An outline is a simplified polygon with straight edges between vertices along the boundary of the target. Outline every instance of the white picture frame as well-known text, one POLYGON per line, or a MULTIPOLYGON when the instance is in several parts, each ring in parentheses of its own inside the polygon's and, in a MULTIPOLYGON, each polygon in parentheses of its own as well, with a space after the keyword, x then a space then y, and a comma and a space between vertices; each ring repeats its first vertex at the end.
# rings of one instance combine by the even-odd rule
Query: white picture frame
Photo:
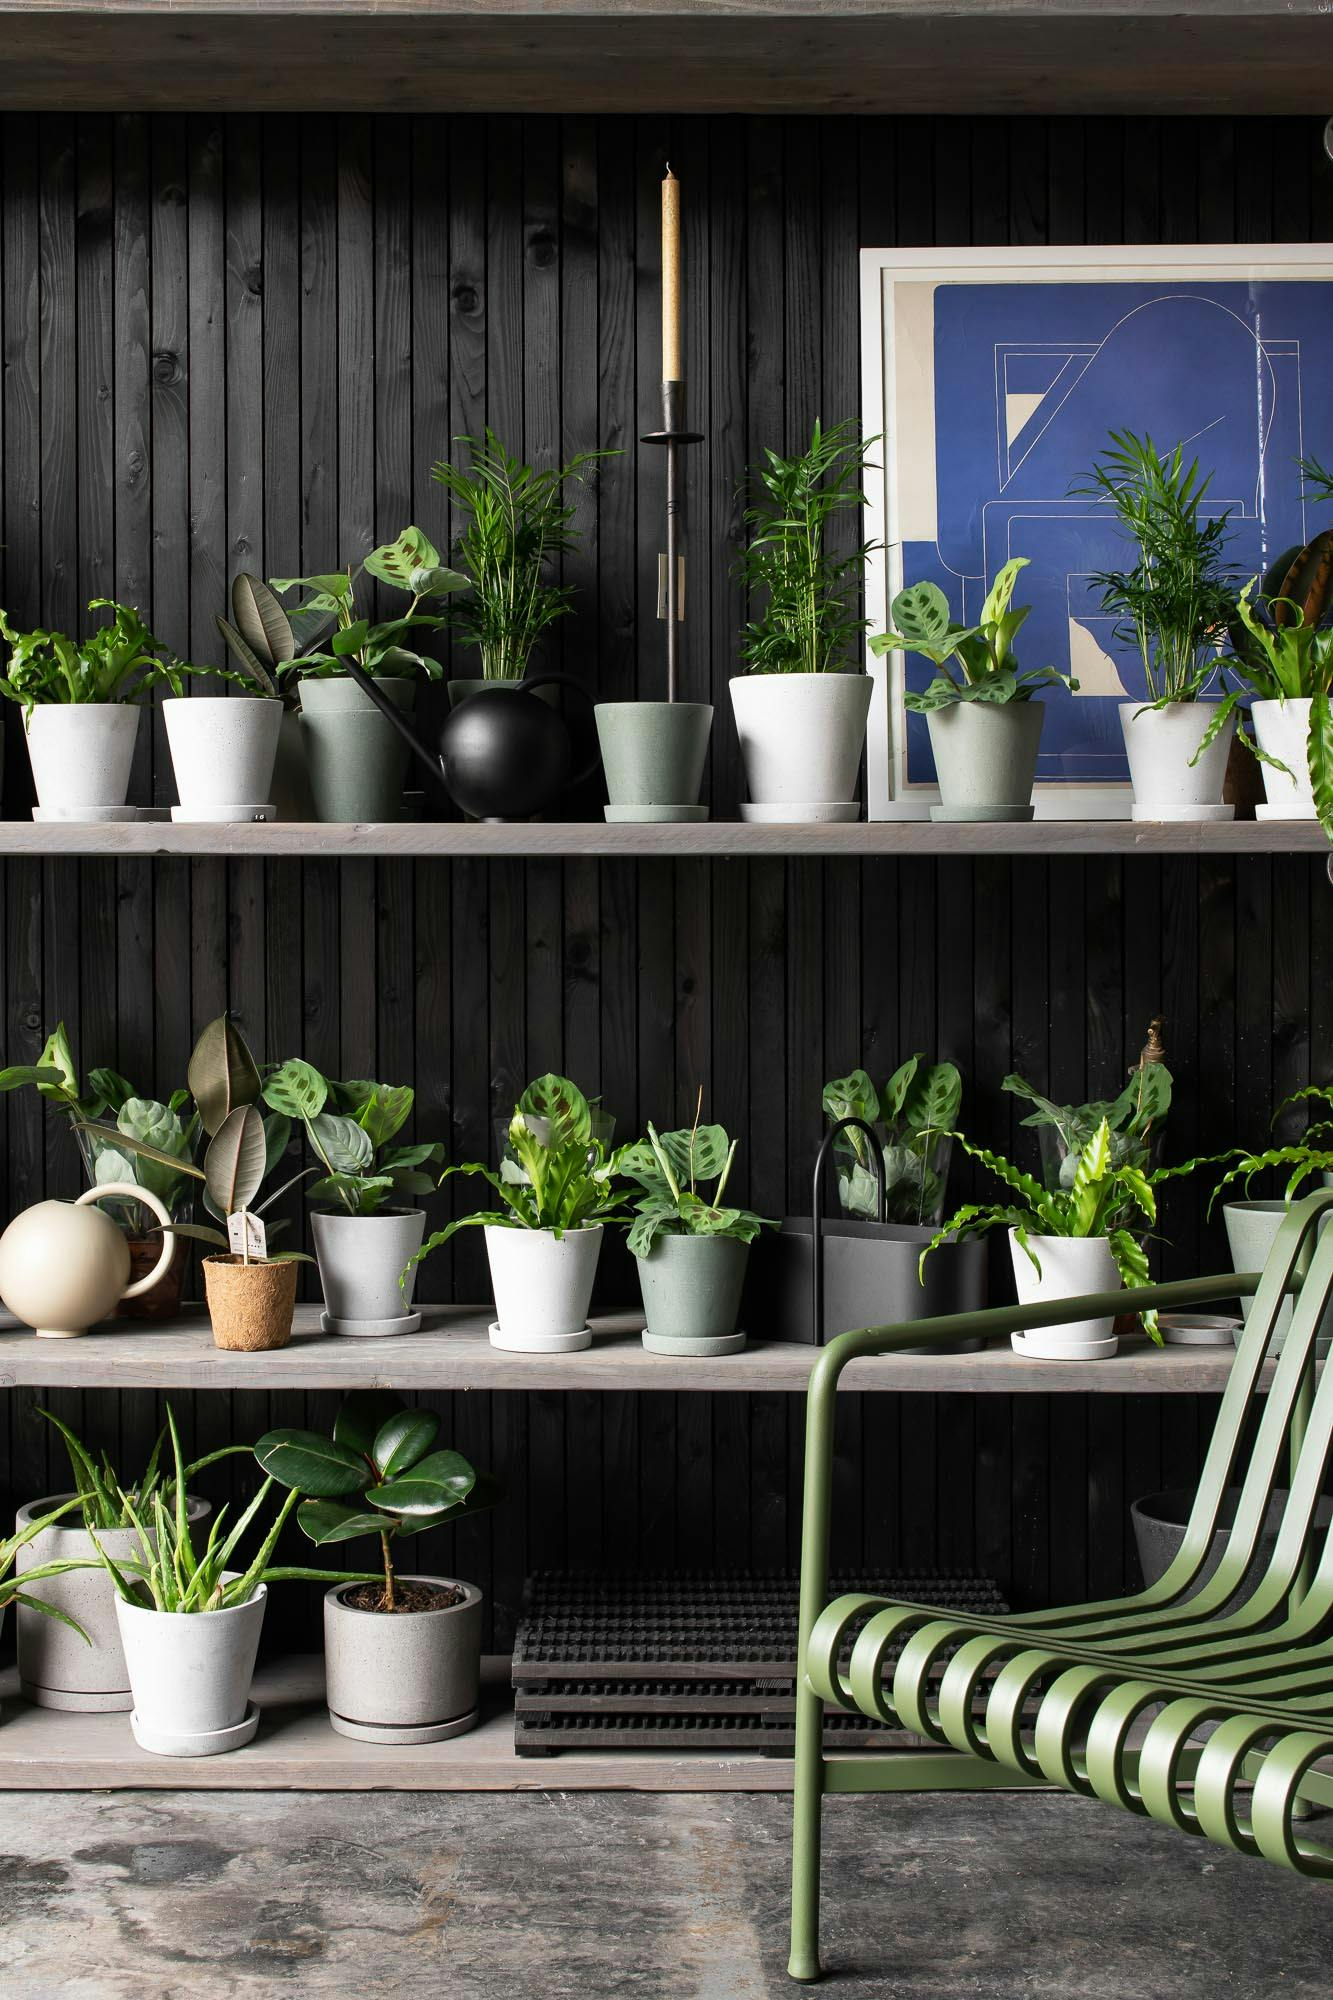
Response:
MULTIPOLYGON (((939 795, 935 784, 910 767, 902 653, 880 659, 869 653, 869 638, 889 627, 889 605, 903 582, 902 544, 918 548, 938 515, 936 436, 936 349, 939 339, 934 294, 943 285, 1154 287, 1151 307, 1185 304, 1178 318, 1200 303, 1223 314, 1230 309, 1210 298, 1175 289, 1212 285, 1333 283, 1333 249, 1325 245, 1227 245, 864 249, 860 258, 863 429, 882 438, 867 485, 866 533, 874 545, 866 575, 867 667, 874 683, 867 742, 868 817, 873 820, 926 818, 939 795)), ((1132 798, 1128 778, 1099 776, 1038 783, 1033 791, 1036 817, 1058 819, 1127 818, 1132 798)), ((1007 396, 1008 342, 994 342, 996 459, 1002 477, 1006 444, 998 429, 1007 407, 1015 408, 1018 425, 1038 419, 1037 437, 1052 429, 1073 391, 1045 390, 1053 415, 1044 417, 1041 398, 1007 396)), ((1280 330, 1271 339, 1280 359, 1284 423, 1306 425, 1306 410, 1333 403, 1333 382, 1319 362, 1317 403, 1304 379, 1300 339, 1285 339, 1280 330), (1294 408, 1287 384, 1294 379, 1300 408, 1294 408)), ((1268 489, 1261 477, 1253 493, 1218 496, 1239 507, 1254 538, 1267 532, 1268 489)), ((984 527, 980 573, 958 571, 961 590, 984 589, 991 564, 984 527)), ((1137 691, 1122 685, 1114 695, 1096 685, 1095 696, 1104 702, 1134 697, 1137 691)), ((1099 348, 1085 329, 1077 351, 1101 354, 1109 345, 1109 334, 1099 348)), ((1104 710, 1101 755, 1088 757, 1089 767, 1110 762, 1104 710)), ((1114 333, 1143 310, 1138 304, 1109 322, 1114 333)), ((1282 505, 1288 522, 1298 502, 1284 489, 1282 505)), ((1153 435, 1163 448, 1178 442, 1157 425, 1153 435)), ((1319 438, 1302 430, 1303 449, 1319 450, 1319 438)), ((1133 409, 1110 419, 1137 429, 1133 409)), ((1056 351, 1069 341, 1024 342, 1056 351)), ((1268 349, 1251 330, 1251 341, 1268 362, 1268 349)), ((1056 542, 1069 525, 1063 521, 1049 531, 1056 542)), ((1265 463, 1268 432, 1257 456, 1265 463)), ((1077 765, 1077 750, 1060 761, 1077 765)), ((1333 329, 1332 293, 1326 311, 1333 329)), ((983 518, 990 503, 975 503, 983 518)))

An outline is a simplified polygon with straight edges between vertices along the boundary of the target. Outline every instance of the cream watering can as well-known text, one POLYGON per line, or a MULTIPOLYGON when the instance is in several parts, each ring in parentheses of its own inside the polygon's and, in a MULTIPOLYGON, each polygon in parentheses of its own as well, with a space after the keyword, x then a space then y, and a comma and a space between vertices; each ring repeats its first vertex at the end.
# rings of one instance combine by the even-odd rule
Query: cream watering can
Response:
POLYGON ((41 1337, 64 1338, 77 1336, 110 1314, 119 1301, 139 1296, 155 1285, 171 1263, 176 1241, 165 1205, 148 1190, 133 1183, 116 1182, 88 1189, 73 1202, 52 1199, 40 1202, 18 1214, 0 1236, 0 1300, 41 1337), (131 1258, 126 1238, 115 1222, 92 1204, 112 1196, 143 1202, 163 1226, 163 1248, 155 1266, 147 1275, 130 1284, 131 1258))

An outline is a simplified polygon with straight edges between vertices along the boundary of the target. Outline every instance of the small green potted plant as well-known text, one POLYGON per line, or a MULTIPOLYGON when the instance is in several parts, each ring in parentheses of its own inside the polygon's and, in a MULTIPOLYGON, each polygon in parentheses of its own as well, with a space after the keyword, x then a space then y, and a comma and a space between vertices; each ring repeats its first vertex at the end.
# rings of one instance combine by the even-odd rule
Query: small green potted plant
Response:
MULTIPOLYGON (((215 621, 241 670, 203 669, 210 681, 231 683, 228 688, 165 698, 161 706, 180 804, 172 809, 173 820, 188 823, 244 822, 279 816, 274 779, 286 707, 277 681, 280 664, 294 652, 290 623, 263 582, 244 573, 235 577, 232 588, 233 623, 219 616, 215 621)), ((182 670, 193 679, 202 671, 192 666, 182 670)))
MULTIPOLYGON (((1325 1186, 1333 1186, 1333 1085, 1309 1085, 1281 1100, 1272 1116, 1273 1126, 1296 1109, 1314 1106, 1328 1114, 1309 1120, 1301 1137, 1259 1149, 1236 1148, 1210 1198, 1209 1215, 1228 1189, 1241 1182, 1239 1193, 1223 1201, 1223 1218, 1234 1270, 1261 1269, 1290 1205, 1316 1175, 1325 1186), (1281 1197, 1263 1198, 1251 1195, 1256 1176, 1275 1170, 1286 1176, 1281 1197)), ((1269 1344, 1271 1353, 1281 1352, 1294 1308, 1290 1300, 1282 1308, 1269 1344)), ((1331 1306, 1321 1323, 1317 1338, 1317 1354, 1325 1358, 1333 1345, 1333 1310, 1331 1306)), ((1242 1299, 1243 1321, 1247 1321, 1254 1299, 1242 1299)))
POLYGON ((741 636, 741 673, 729 683, 750 801, 740 809, 744 819, 784 823, 855 820, 860 814, 857 785, 872 689, 859 655, 867 622, 860 614, 860 596, 870 543, 855 539, 855 520, 865 503, 863 480, 875 439, 862 439, 856 420, 825 428, 817 421, 808 448, 787 459, 770 449, 751 475, 752 500, 744 515, 748 539, 738 570, 751 598, 752 615, 741 636))
POLYGON ((1156 1018, 1150 1025, 1147 1042, 1122 1092, 1113 1100, 1098 1100, 1064 1106, 1053 1102, 1015 1072, 1004 1077, 1002 1090, 1033 1107, 1020 1123, 1038 1132, 1043 1178, 1052 1191, 1071 1187, 1080 1154, 1104 1119, 1110 1132, 1113 1166, 1125 1160, 1147 1172, 1161 1140, 1171 1104, 1173 1081, 1159 1037, 1162 1022, 1156 1018))
POLYGON ((1206 511, 1211 478, 1200 473, 1197 459, 1186 463, 1179 443, 1164 457, 1150 438, 1127 431, 1111 431, 1108 448, 1078 491, 1108 509, 1135 553, 1131 567, 1095 573, 1089 582, 1100 589, 1102 610, 1116 619, 1116 635, 1137 651, 1144 674, 1145 700, 1122 702, 1119 712, 1133 786, 1133 817, 1148 821, 1200 821, 1233 818, 1235 807, 1221 803, 1234 722, 1220 668, 1223 641, 1235 613, 1235 579, 1228 564, 1229 510, 1206 511))
POLYGON ((1043 686, 1075 686, 1052 667, 1020 670, 1013 643, 1031 608, 1012 604, 1015 584, 1028 559, 1017 556, 1001 567, 972 626, 954 622, 945 593, 933 582, 917 582, 898 593, 890 607, 893 629, 870 640, 872 652, 902 651, 924 656, 936 667, 936 676, 924 691, 909 690, 903 699, 908 710, 926 716, 941 803, 931 807, 931 817, 947 821, 1029 820, 1033 817, 1032 795, 1046 704, 1033 698, 1043 686))
POLYGON ((154 636, 135 609, 105 598, 94 598, 87 607, 91 613, 107 611, 112 615, 81 641, 46 630, 19 632, 0 610, 0 636, 11 651, 0 681, 0 695, 20 705, 38 802, 32 811, 35 821, 97 821, 134 819, 138 810, 126 804, 142 706, 160 684, 180 695, 185 672, 154 636))
POLYGON ((95 1530, 91 1536, 116 1592, 116 1615, 133 1698, 131 1728, 138 1745, 155 1754, 184 1757, 221 1754, 244 1746, 258 1730, 259 1712, 249 1696, 270 1583, 298 1579, 329 1583, 363 1581, 366 1574, 272 1565, 280 1533, 298 1498, 290 1491, 272 1521, 256 1554, 243 1570, 230 1566, 248 1532, 260 1522, 276 1482, 268 1477, 232 1525, 224 1530, 228 1509, 217 1510, 202 1548, 196 1544, 187 1503, 187 1471, 173 1413, 167 1408, 173 1475, 166 1489, 155 1490, 145 1511, 126 1498, 126 1509, 137 1540, 136 1554, 114 1557, 95 1530))
MULTIPOLYGON (((937 1225, 942 1215, 950 1161, 951 1137, 961 1105, 962 1083, 958 1069, 951 1062, 926 1063, 922 1054, 913 1054, 886 1080, 881 1093, 863 1068, 825 1083, 821 1106, 830 1124, 854 1117, 871 1126, 879 1137, 884 1175, 886 1222, 919 1227, 937 1225)), ((879 1183, 864 1133, 852 1128, 834 1139, 834 1154, 840 1203, 845 1214, 865 1221, 879 1221, 879 1183)))
MULTIPOLYGON (((289 656, 278 661, 279 675, 299 678, 301 717, 314 805, 320 821, 395 821, 400 815, 408 749, 402 736, 347 671, 352 660, 406 716, 412 710, 419 679, 437 680, 443 672, 436 660, 414 649, 418 634, 441 629, 447 621, 432 607, 466 586, 467 579, 442 564, 438 551, 420 529, 408 526, 394 541, 372 550, 360 563, 332 573, 272 580, 272 590, 282 595, 300 590, 289 656), (372 624, 357 597, 367 578, 404 593, 408 601, 405 612, 372 624)), ((274 650, 286 654, 288 639, 275 624, 274 650)))
POLYGON ((301 1124, 319 1163, 320 1177, 307 1190, 307 1198, 322 1205, 311 1211, 311 1231, 325 1300, 324 1331, 338 1335, 379 1337, 415 1331, 421 1315, 411 1311, 416 1256, 422 1244, 426 1214, 409 1199, 432 1192, 444 1149, 438 1141, 392 1145, 411 1114, 415 1093, 408 1085, 390 1086, 370 1080, 330 1081, 308 1063, 295 1058, 281 1065, 264 1083, 263 1100, 270 1109, 301 1124))
POLYGON ((50 1582, 87 1568, 88 1558, 52 1555, 48 1544, 36 1559, 24 1556, 32 1545, 58 1528, 59 1523, 80 1504, 78 1495, 70 1495, 46 1512, 21 1522, 12 1536, 0 1538, 0 1631, 3 1627, 4 1614, 11 1604, 40 1621, 50 1621, 53 1626, 70 1629, 85 1647, 88 1643, 88 1634, 77 1624, 63 1604, 51 1601, 51 1595, 33 1596, 30 1586, 38 1582, 45 1590, 50 1582))
MULTIPOLYGON (((1007 1229, 1019 1302, 1024 1305, 1148 1284, 1148 1262, 1138 1231, 1156 1223, 1155 1184, 1168 1173, 1189 1171, 1185 1168, 1147 1173, 1128 1160, 1114 1161, 1109 1122, 1104 1118, 1078 1154, 1070 1185, 1052 1190, 1002 1157, 955 1134, 955 1141, 1002 1182, 1009 1197, 996 1204, 967 1204, 948 1219, 921 1254, 922 1267, 935 1249, 1001 1227, 1007 1229)), ((1117 1343, 1114 1315, 1013 1334, 1014 1351, 1038 1358, 1082 1360, 1114 1355, 1117 1343)), ((1160 1343, 1154 1315, 1144 1314, 1144 1328, 1160 1343)))
POLYGON ((606 1220, 618 1214, 629 1197, 611 1186, 617 1164, 594 1134, 589 1102, 571 1080, 548 1073, 529 1084, 516 1105, 508 1130, 509 1152, 498 1173, 477 1162, 446 1167, 442 1180, 458 1174, 483 1177, 499 1197, 501 1206, 457 1218, 428 1238, 414 1263, 445 1243, 462 1227, 483 1226, 497 1314, 489 1336, 495 1346, 522 1352, 570 1352, 591 1346, 588 1312, 606 1220))
POLYGON ((627 1243, 637 1262, 645 1315, 643 1344, 650 1352, 708 1357, 740 1351, 747 1336, 736 1328, 750 1247, 766 1220, 724 1201, 738 1144, 718 1125, 700 1125, 698 1109, 693 1126, 660 1135, 649 1121, 646 1138, 620 1152, 617 1169, 641 1188, 627 1243))
POLYGON ((1333 714, 1329 696, 1333 685, 1333 626, 1314 624, 1306 615, 1306 606, 1297 600, 1259 596, 1259 578, 1246 583, 1237 605, 1237 643, 1231 667, 1241 687, 1229 698, 1233 707, 1242 691, 1253 697, 1250 708, 1254 739, 1240 726, 1239 739, 1260 760, 1267 802, 1256 807, 1257 817, 1276 819, 1318 819, 1333 841, 1333 714))
POLYGON ((449 1739, 475 1726, 478 1712, 482 1595, 477 1586, 448 1577, 398 1574, 392 1553, 400 1540, 478 1512, 498 1498, 498 1488, 454 1450, 436 1448, 440 1419, 428 1411, 406 1407, 391 1393, 371 1390, 352 1394, 341 1405, 331 1435, 277 1428, 258 1440, 254 1454, 267 1475, 302 1496, 296 1519, 303 1533, 318 1547, 375 1536, 380 1543, 381 1575, 329 1588, 323 1604, 328 1708, 333 1730, 358 1740, 413 1744, 449 1739))

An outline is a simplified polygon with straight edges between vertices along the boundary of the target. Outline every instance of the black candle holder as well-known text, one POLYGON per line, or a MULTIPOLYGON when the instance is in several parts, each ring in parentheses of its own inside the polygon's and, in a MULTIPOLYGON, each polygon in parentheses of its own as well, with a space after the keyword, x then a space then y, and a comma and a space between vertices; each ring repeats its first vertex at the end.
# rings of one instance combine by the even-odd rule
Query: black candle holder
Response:
POLYGON ((641 442, 666 447, 666 542, 667 700, 674 703, 678 692, 680 600, 679 573, 680 509, 679 480, 679 455, 681 447, 701 443, 705 434, 686 429, 684 415, 685 385, 681 379, 662 382, 663 426, 661 430, 641 435, 641 442))

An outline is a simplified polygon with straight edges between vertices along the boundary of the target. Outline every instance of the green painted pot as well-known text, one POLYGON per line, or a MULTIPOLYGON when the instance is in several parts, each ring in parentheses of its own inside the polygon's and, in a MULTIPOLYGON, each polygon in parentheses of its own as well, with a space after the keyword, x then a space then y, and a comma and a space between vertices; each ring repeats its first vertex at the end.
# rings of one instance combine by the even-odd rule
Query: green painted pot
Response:
MULTIPOLYGON (((301 728, 315 813, 320 822, 392 823, 401 820, 408 751, 405 741, 348 675, 322 679, 310 677, 301 681, 301 728)), ((410 715, 415 699, 416 681, 405 677, 385 677, 377 683, 399 709, 410 715)))
POLYGON ((659 1233, 649 1256, 637 1260, 646 1324, 642 1342, 649 1351, 668 1354, 709 1356, 741 1351, 747 1336, 736 1328, 750 1245, 732 1238, 659 1233))
POLYGON ((644 809, 696 806, 707 756, 713 713, 712 706, 706 703, 648 701, 599 703, 594 711, 610 807, 644 809))

